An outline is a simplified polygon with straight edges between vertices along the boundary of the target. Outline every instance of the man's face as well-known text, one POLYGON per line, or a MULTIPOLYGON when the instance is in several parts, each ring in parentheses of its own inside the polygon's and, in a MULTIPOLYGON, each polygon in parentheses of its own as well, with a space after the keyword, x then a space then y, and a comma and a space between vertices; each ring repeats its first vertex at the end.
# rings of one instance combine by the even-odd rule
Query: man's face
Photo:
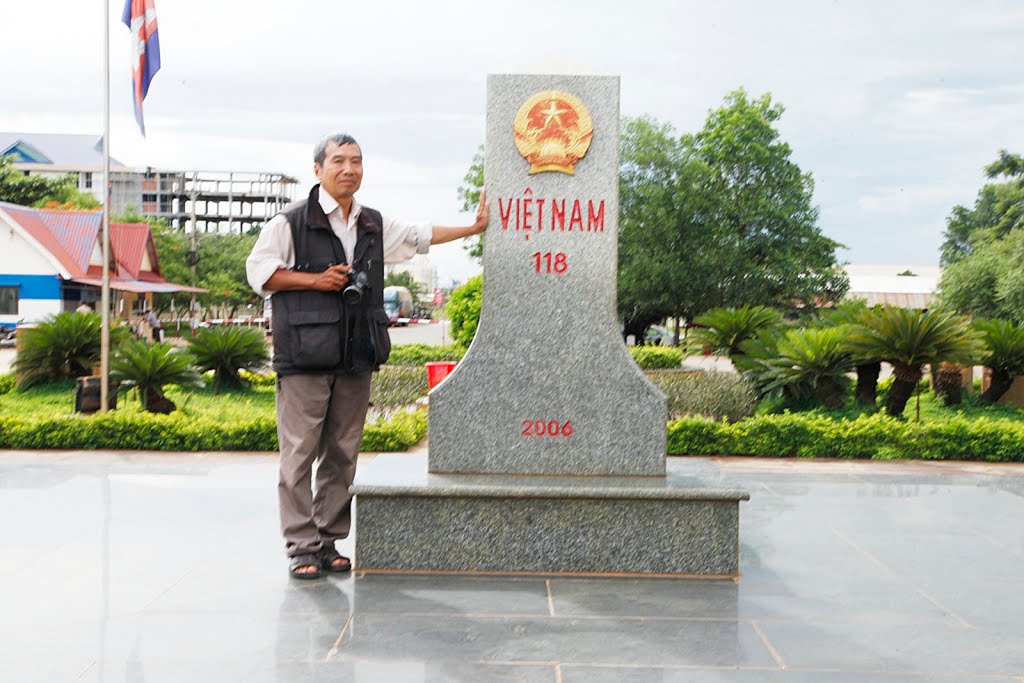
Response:
POLYGON ((350 199, 360 187, 363 172, 361 151, 358 145, 352 144, 338 145, 333 142, 329 142, 325 150, 325 157, 323 163, 314 165, 314 169, 322 187, 336 200, 340 202, 345 199, 350 199))

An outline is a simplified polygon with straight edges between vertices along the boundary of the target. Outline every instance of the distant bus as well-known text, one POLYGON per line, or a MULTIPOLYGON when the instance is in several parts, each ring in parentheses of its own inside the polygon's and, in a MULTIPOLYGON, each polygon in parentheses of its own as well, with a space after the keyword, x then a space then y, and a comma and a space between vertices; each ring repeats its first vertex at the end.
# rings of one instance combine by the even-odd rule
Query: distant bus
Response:
POLYGON ((398 286, 390 286, 385 288, 383 294, 385 311, 393 324, 408 324, 406 323, 397 323, 400 318, 408 318, 412 317, 414 310, 412 295, 407 288, 398 286))

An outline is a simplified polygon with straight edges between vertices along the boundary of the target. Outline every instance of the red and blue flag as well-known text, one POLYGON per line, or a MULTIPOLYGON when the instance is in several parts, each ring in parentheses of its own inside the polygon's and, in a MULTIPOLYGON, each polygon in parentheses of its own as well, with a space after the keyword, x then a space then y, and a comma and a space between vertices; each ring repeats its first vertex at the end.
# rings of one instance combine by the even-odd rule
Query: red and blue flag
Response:
POLYGON ((148 92, 151 81, 160 68, 160 53, 157 20, 154 0, 126 0, 122 20, 131 32, 132 48, 132 64, 133 100, 135 116, 141 132, 145 137, 145 130, 143 114, 143 102, 148 92))

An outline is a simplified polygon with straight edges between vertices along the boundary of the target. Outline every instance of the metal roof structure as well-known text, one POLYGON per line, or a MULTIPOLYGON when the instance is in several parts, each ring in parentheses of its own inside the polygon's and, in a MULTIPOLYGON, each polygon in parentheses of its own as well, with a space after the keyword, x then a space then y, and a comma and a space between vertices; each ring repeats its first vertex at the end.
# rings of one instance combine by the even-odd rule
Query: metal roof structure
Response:
POLYGON ((898 266, 846 265, 845 269, 849 277, 850 286, 845 298, 864 300, 869 306, 886 305, 911 309, 928 309, 934 304, 942 270, 937 266, 898 266), (899 273, 914 273, 905 275, 899 273))
MULTIPOLYGON (((103 137, 98 135, 23 133, 0 132, 0 156, 12 154, 17 162, 51 164, 61 167, 92 167, 103 168, 103 137)), ((111 168, 124 168, 123 164, 111 157, 111 168)))

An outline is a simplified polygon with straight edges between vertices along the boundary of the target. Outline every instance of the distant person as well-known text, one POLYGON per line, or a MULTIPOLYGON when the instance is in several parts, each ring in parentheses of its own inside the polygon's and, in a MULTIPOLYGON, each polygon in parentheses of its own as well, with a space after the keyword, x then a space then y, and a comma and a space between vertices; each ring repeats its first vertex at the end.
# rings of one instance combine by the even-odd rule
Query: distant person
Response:
POLYGON ((266 223, 246 263, 248 282, 260 296, 272 296, 274 365, 277 376, 278 437, 281 453, 278 491, 281 523, 292 578, 314 579, 323 571, 344 572, 351 570, 351 561, 337 552, 334 541, 348 537, 351 524, 351 499, 348 490, 354 479, 358 452, 369 402, 371 373, 387 360, 391 348, 383 302, 384 264, 408 260, 417 253, 426 253, 430 246, 481 233, 487 228, 489 213, 483 193, 474 224, 463 227, 440 227, 429 223, 392 220, 354 200, 363 176, 363 157, 359 145, 349 135, 339 134, 324 138, 314 149, 314 171, 319 181, 306 198, 290 206, 266 223), (312 467, 317 462, 316 491, 312 487, 312 467))
POLYGON ((163 342, 163 330, 161 321, 151 307, 145 314, 144 319, 151 331, 152 339, 153 342, 163 342))
POLYGON ((76 309, 76 313, 92 313, 93 309, 88 303, 82 302, 76 309))

